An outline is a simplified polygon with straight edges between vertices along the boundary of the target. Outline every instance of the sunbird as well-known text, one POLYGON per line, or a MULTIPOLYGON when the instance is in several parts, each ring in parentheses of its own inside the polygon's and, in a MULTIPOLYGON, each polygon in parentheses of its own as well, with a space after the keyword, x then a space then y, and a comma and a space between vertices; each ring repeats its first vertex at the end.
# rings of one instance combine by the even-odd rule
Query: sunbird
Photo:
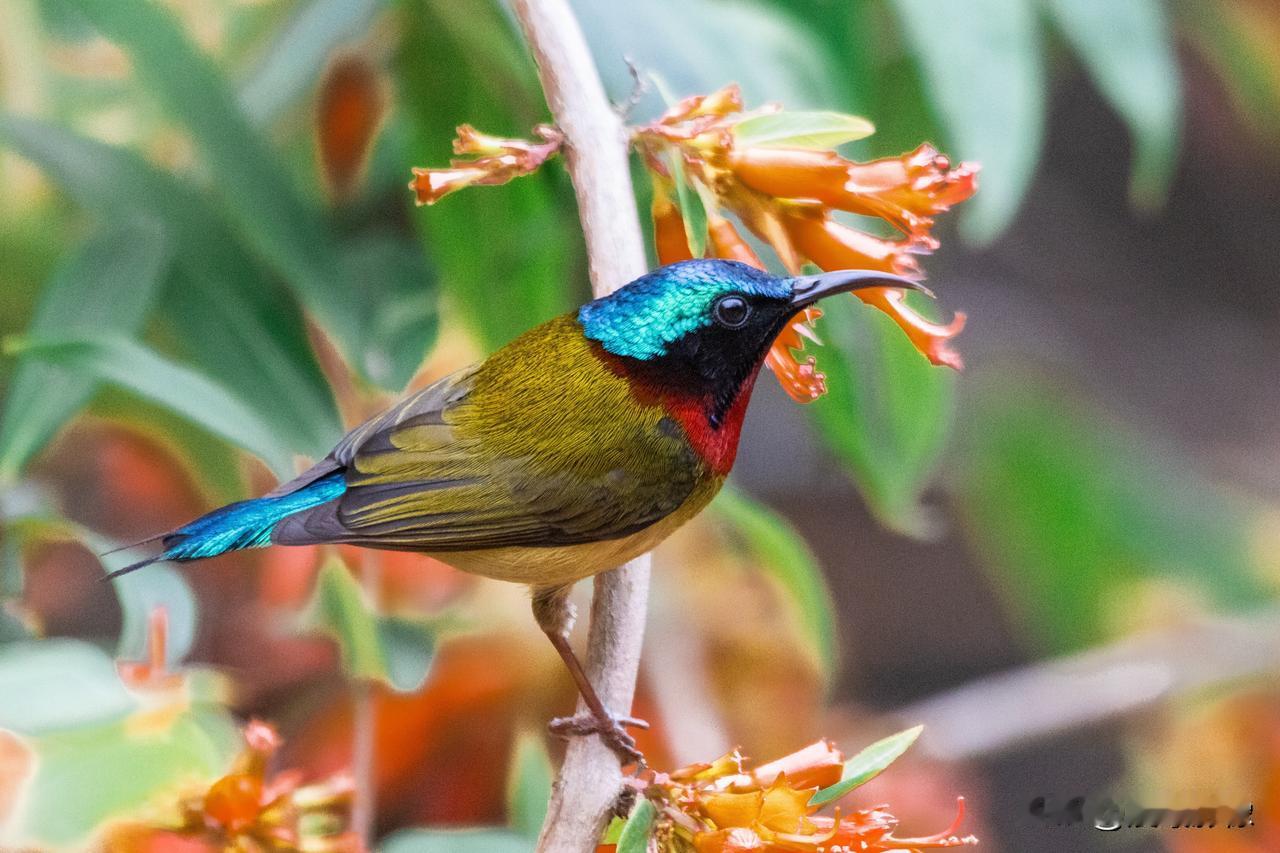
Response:
POLYGON ((158 561, 191 561, 258 546, 334 543, 425 553, 466 572, 530 585, 534 617, 562 657, 589 709, 584 715, 554 719, 549 728, 560 736, 599 734, 625 763, 642 759, 626 726, 645 727, 644 721, 614 714, 600 701, 567 640, 575 617, 567 593, 576 581, 614 568, 650 550, 703 509, 720 489, 735 460, 743 417, 758 374, 773 340, 796 314, 824 297, 867 287, 925 289, 911 280, 875 271, 852 270, 780 278, 740 262, 703 259, 670 264, 523 334, 481 362, 440 379, 348 433, 324 459, 264 496, 231 504, 142 543, 160 541, 161 553, 113 573, 118 576, 158 561))

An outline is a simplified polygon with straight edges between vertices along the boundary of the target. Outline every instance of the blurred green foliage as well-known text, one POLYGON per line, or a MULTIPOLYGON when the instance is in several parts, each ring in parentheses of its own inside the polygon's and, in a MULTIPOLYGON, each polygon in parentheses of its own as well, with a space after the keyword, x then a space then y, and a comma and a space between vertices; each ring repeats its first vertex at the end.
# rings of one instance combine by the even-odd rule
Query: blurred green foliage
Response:
POLYGON ((335 639, 341 652, 343 671, 353 678, 380 681, 403 693, 419 690, 426 678, 435 648, 435 633, 430 626, 419 620, 378 614, 356 580, 340 559, 332 557, 322 567, 310 602, 300 617, 300 628, 305 631, 319 631, 335 639))
POLYGON ((981 388, 969 430, 965 465, 952 475, 967 533, 999 578, 998 586, 1031 640, 1054 652, 1080 649, 1111 634, 1106 617, 1115 616, 1136 593, 1135 580, 1165 577, 1184 584, 1201 600, 1233 611, 1264 604, 1268 599, 1254 533, 1264 520, 1266 505, 1207 483, 1173 448, 1161 448, 1159 439, 1134 435, 1083 400, 1047 395, 1032 376, 991 376, 981 388))

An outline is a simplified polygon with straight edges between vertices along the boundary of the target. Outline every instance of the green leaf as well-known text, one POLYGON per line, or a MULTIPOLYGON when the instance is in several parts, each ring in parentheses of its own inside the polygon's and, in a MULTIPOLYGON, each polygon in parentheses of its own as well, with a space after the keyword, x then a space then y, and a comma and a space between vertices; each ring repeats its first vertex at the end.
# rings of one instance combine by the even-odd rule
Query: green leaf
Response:
POLYGON ((783 147, 828 149, 869 136, 875 131, 872 123, 861 117, 828 111, 784 111, 753 116, 736 124, 733 130, 736 145, 750 147, 783 147))
POLYGON ((617 847, 617 853, 647 853, 650 838, 652 834, 657 812, 656 808, 651 800, 641 797, 632 811, 620 835, 617 847))
POLYGON ((790 597, 797 610, 800 624, 819 665, 819 671, 828 676, 838 671, 838 654, 834 607, 820 567, 804 540, 784 518, 731 486, 725 486, 711 505, 738 533, 759 562, 759 566, 777 581, 790 597))
POLYGON ((1061 653, 1083 649, 1111 637, 1117 613, 1133 596, 1136 583, 1167 578, 1188 587, 1205 605, 1240 611, 1271 601, 1264 578, 1268 570, 1256 544, 1273 506, 1208 482, 1188 464, 1186 452, 1163 445, 1149 433, 1128 430, 1088 403, 1061 391, 1061 380, 1012 373, 990 374, 970 391, 962 464, 952 467, 956 507, 971 545, 994 576, 992 587, 1000 592, 1027 636, 1046 652, 1061 653))
POLYGON ((0 138, 46 171, 71 197, 105 217, 140 215, 163 222, 179 268, 167 277, 161 307, 175 328, 179 341, 199 366, 245 400, 297 451, 317 458, 325 454, 342 432, 333 397, 312 353, 300 312, 284 291, 262 272, 246 249, 192 186, 154 168, 134 152, 97 142, 41 122, 0 115, 0 138))
POLYGON ((14 340, 6 345, 9 350, 37 357, 99 381, 109 381, 165 406, 240 447, 259 456, 281 479, 287 479, 293 467, 291 450, 279 442, 272 430, 246 405, 215 382, 186 367, 168 360, 141 344, 119 337, 14 340))
POLYGON ((606 828, 601 840, 601 844, 612 844, 616 845, 621 837, 621 833, 626 824, 625 819, 613 816, 606 828))
POLYGON ((827 300, 822 306, 826 314, 818 328, 826 346, 817 351, 819 369, 827 375, 828 394, 811 405, 824 440, 850 474, 877 517, 890 528, 913 535, 926 536, 933 532, 934 523, 919 505, 919 497, 928 482, 947 439, 953 417, 955 373, 950 368, 933 366, 918 352, 894 321, 877 309, 851 298, 827 300))
POLYGON ((507 807, 508 821, 515 832, 536 842, 545 818, 551 794, 553 779, 553 769, 543 741, 539 735, 524 731, 517 738, 508 785, 507 807))
POLYGON ((694 190, 687 175, 682 158, 678 153, 672 152, 668 158, 677 194, 677 200, 680 210, 690 251, 695 258, 705 257, 708 235, 708 216, 700 194, 694 190))
POLYGON ((909 749, 923 730, 923 726, 919 725, 873 743, 845 762, 841 781, 815 793, 808 803, 813 807, 821 806, 837 800, 881 773, 909 749))
POLYGON ((322 632, 334 638, 340 649, 344 672, 355 678, 380 681, 401 692, 417 691, 425 681, 435 650, 435 636, 429 626, 402 618, 378 615, 375 611, 357 581, 338 558, 332 556, 321 569, 312 598, 301 619, 302 630, 322 632))
POLYGON ((0 694, 6 698, 0 704, 0 727, 26 737, 68 729, 78 729, 123 718, 137 707, 137 702, 120 681, 113 660, 97 647, 79 640, 53 638, 35 641, 0 644, 0 694))
POLYGON ((210 59, 198 51, 169 10, 145 0, 71 0, 107 38, 121 46, 131 58, 135 76, 189 132, 240 234, 285 277, 357 370, 364 370, 366 349, 375 343, 369 325, 360 323, 365 295, 344 280, 335 240, 319 209, 302 195, 290 179, 279 157, 251 126, 229 86, 210 59))
POLYGON ((357 237, 344 244, 341 257, 345 280, 363 295, 361 325, 369 331, 369 342, 363 351, 364 363, 359 369, 385 387, 401 388, 408 384, 420 367, 436 336, 437 319, 432 272, 427 266, 418 246, 391 232, 375 232, 357 237))
POLYGON ((454 830, 450 831, 417 829, 401 830, 391 834, 380 845, 380 853, 533 853, 534 841, 510 831, 495 829, 454 830))
MULTIPOLYGON (((28 333, 35 336, 106 332, 131 335, 137 331, 150 307, 166 262, 166 244, 160 226, 152 221, 128 220, 100 229, 63 262, 43 289, 28 333)), ((0 423, 0 479, 13 479, 25 465, 92 396, 96 380, 31 358, 23 358, 7 391, 0 423)))
MULTIPOLYGON (((617 102, 625 101, 634 85, 625 59, 643 71, 659 73, 678 97, 715 91, 730 81, 740 84, 746 104, 753 106, 777 100, 794 109, 822 109, 845 102, 844 89, 848 84, 831 69, 838 67, 836 54, 790 11, 747 0, 651 0, 641 3, 607 3, 578 1, 573 4, 610 96, 617 102)), ((635 111, 636 117, 658 112, 663 108, 657 95, 644 100, 635 111)))
POLYGON ((1080 55, 1100 90, 1128 125, 1134 141, 1131 198, 1141 207, 1151 208, 1163 199, 1172 177, 1177 155, 1182 106, 1180 76, 1171 29, 1162 3, 1157 0, 1127 0, 1121 4, 1104 0, 1047 0, 1049 9, 1059 29, 1080 55))
POLYGON ((384 0, 313 0, 302 5, 261 56, 262 60, 239 90, 239 103, 250 120, 261 125, 276 117, 289 105, 311 94, 313 85, 335 51, 365 33, 384 0))
MULTIPOLYGON (((107 821, 127 816, 139 817, 159 797, 170 796, 183 785, 207 784, 225 773, 242 742, 233 719, 222 709, 199 705, 162 722, 132 718, 42 735, 30 742, 37 758, 35 775, 24 787, 20 817, 9 831, 18 847, 81 847, 84 840, 107 821)), ((0 843, 11 840, 0 835, 0 843)))
POLYGON ((1045 120, 1045 81, 1036 13, 1032 0, 972 0, 962 3, 940 3, 929 0, 891 0, 905 38, 923 73, 927 92, 947 132, 949 154, 957 159, 974 160, 982 165, 981 191, 964 205, 961 220, 962 232, 974 242, 989 242, 1009 225, 1028 187, 1038 161, 1045 120))

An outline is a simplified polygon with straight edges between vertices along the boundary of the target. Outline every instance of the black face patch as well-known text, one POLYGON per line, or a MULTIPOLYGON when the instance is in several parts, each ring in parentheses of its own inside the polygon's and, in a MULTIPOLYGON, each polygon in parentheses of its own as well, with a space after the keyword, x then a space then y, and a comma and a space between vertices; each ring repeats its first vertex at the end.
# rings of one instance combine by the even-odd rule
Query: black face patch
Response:
POLYGON ((758 369, 770 346, 795 311, 788 299, 738 294, 729 294, 718 299, 711 307, 715 321, 685 335, 670 345, 666 354, 647 363, 657 381, 706 396, 710 402, 708 417, 712 426, 718 428, 727 412, 738 398, 744 384, 758 369), (739 322, 735 327, 718 318, 719 313, 727 314, 727 319, 739 322), (725 304, 736 299, 741 305, 725 304))

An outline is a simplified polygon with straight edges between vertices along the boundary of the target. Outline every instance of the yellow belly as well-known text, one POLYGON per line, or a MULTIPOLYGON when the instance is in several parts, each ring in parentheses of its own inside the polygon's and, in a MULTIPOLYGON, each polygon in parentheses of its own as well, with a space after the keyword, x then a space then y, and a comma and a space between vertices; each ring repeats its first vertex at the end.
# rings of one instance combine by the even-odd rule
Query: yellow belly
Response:
POLYGON ((697 488, 676 511, 636 533, 615 539, 563 546, 533 547, 503 547, 490 549, 446 552, 432 552, 432 556, 462 571, 496 579, 539 586, 556 586, 570 583, 615 568, 632 559, 651 550, 699 512, 719 490, 723 480, 717 478, 697 488))

